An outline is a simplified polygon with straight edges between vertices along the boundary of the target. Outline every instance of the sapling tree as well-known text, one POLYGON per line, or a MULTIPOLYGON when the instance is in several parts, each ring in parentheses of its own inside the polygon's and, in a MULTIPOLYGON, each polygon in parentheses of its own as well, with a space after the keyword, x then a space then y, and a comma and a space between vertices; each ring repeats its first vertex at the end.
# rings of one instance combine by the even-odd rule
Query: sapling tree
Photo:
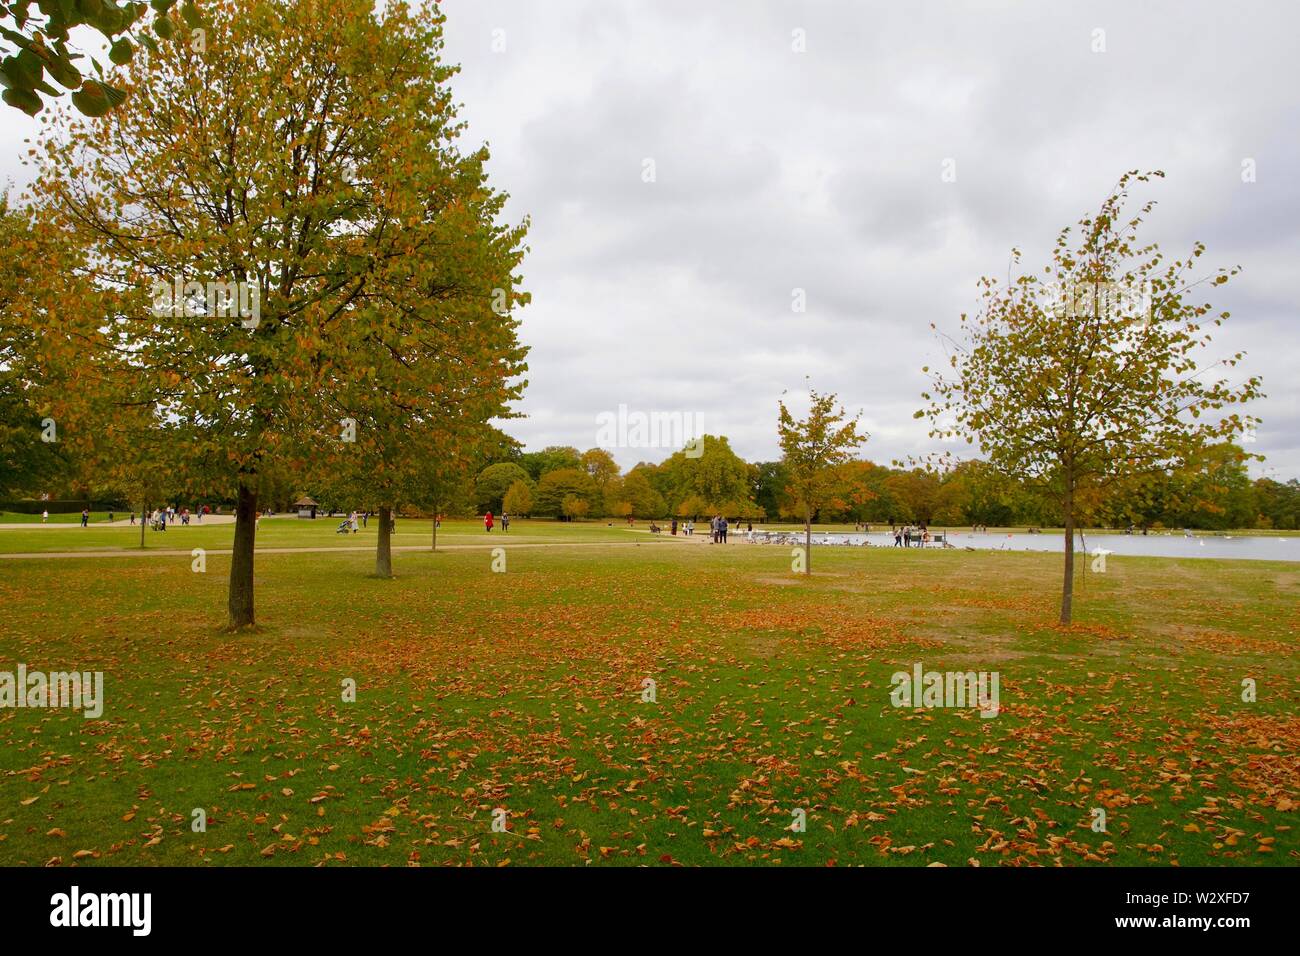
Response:
MULTIPOLYGON (((998 470, 1039 490, 1058 504, 1066 526, 1060 623, 1071 623, 1075 534, 1081 512, 1111 485, 1133 485, 1143 475, 1163 474, 1201 456, 1207 446, 1241 432, 1259 420, 1224 410, 1261 396, 1261 381, 1253 375, 1230 379, 1244 352, 1211 361, 1205 354, 1215 329, 1230 317, 1200 299, 1202 290, 1224 285, 1240 269, 1224 267, 1199 277, 1194 272, 1206 247, 1197 241, 1183 259, 1168 260, 1155 243, 1140 244, 1137 233, 1156 203, 1148 201, 1131 218, 1124 212, 1130 187, 1164 174, 1125 172, 1096 213, 1059 232, 1050 263, 1039 273, 1017 275, 1003 286, 994 278, 981 278, 982 308, 975 316, 962 315, 958 334, 941 338, 949 350, 947 367, 933 371, 927 406, 916 417, 929 417, 932 437, 966 439, 998 470)), ((1013 268, 1021 256, 1013 249, 1013 268)))
POLYGON ((854 450, 870 437, 858 431, 859 414, 849 418, 834 393, 822 395, 810 389, 810 407, 806 419, 796 419, 783 402, 779 400, 778 436, 787 476, 786 495, 792 507, 803 517, 805 532, 804 572, 811 574, 811 524, 814 513, 837 495, 843 483, 843 468, 852 458, 854 450))
MULTIPOLYGON (((98 287, 117 294, 105 314, 112 345, 133 387, 125 401, 147 404, 175 429, 178 469, 212 495, 237 499, 228 602, 229 625, 236 629, 254 625, 253 560, 258 498, 324 453, 306 441, 325 428, 336 382, 375 383, 381 370, 408 359, 409 351, 389 352, 407 327, 421 327, 423 353, 432 337, 441 337, 443 359, 391 377, 406 391, 431 368, 473 357, 459 383, 500 358, 488 323, 440 313, 440 274, 475 276, 474 292, 485 297, 483 264, 482 211, 498 200, 481 181, 481 156, 466 161, 453 142, 461 130, 448 83, 455 69, 440 62, 442 17, 437 8, 392 1, 379 10, 368 0, 204 0, 207 45, 158 44, 158 52, 142 51, 119 79, 129 98, 101 119, 54 124, 38 150, 42 169, 34 193, 49 217, 91 250, 89 269, 98 287)), ((507 346, 502 347, 511 370, 518 364, 507 346)))

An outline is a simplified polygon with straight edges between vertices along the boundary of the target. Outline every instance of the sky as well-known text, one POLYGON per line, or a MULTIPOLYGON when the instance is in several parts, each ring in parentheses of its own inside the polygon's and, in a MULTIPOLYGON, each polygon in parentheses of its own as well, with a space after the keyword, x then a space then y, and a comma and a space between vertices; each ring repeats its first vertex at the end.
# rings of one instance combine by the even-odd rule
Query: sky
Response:
MULTIPOLYGON (((522 284, 533 300, 521 313, 521 338, 531 349, 522 416, 503 426, 527 447, 610 444, 609 419, 654 414, 689 431, 725 434, 748 461, 777 459, 776 416, 782 393, 797 406, 807 387, 835 393, 871 435, 861 454, 881 463, 942 450, 913 416, 940 348, 930 323, 953 332, 961 313, 976 310, 980 275, 1005 275, 1013 245, 1030 268, 1046 262, 1057 231, 1095 209, 1125 169, 1162 169, 1167 176, 1133 193, 1159 202, 1144 232, 1174 258, 1202 240, 1207 267, 1241 265, 1243 274, 1208 300, 1232 314, 1211 354, 1249 353, 1229 378, 1261 374, 1267 396, 1245 409, 1264 420, 1247 449, 1267 458, 1251 473, 1300 478, 1300 430, 1296 274, 1300 245, 1300 77, 1296 54, 1300 6, 1287 2, 854 2, 547 0, 446 0, 446 60, 462 65, 453 85, 469 144, 489 143, 491 182, 510 194, 506 217, 531 220, 522 284)), ((20 186, 28 175, 17 154, 36 123, 8 108, 0 113, 0 176, 20 186)), ((611 449, 621 466, 664 459, 683 436, 663 428, 654 447, 617 431, 611 449)))

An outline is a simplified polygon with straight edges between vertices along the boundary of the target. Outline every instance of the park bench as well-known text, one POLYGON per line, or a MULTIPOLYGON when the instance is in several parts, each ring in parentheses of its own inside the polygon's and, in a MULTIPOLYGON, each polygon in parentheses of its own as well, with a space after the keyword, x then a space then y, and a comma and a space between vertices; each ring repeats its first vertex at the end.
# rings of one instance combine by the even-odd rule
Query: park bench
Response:
MULTIPOLYGON (((931 531, 929 545, 946 545, 947 541, 947 531, 941 531, 937 532, 931 531)), ((924 541, 924 533, 920 532, 911 532, 906 535, 908 543, 920 546, 924 546, 928 543, 924 541)))

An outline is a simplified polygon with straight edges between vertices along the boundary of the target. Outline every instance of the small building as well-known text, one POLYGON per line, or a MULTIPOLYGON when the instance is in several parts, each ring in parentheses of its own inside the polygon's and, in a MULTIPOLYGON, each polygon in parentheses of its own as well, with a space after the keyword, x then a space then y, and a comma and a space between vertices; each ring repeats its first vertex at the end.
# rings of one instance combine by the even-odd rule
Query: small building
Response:
POLYGON ((302 518, 315 519, 318 503, 308 496, 305 495, 292 505, 297 509, 297 517, 302 518))

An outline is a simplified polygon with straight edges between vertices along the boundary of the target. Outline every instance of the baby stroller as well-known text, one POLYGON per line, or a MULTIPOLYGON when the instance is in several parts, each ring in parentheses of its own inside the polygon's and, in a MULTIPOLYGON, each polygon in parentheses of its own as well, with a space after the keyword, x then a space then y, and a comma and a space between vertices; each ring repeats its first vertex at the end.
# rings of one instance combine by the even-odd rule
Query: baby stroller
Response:
POLYGON ((345 518, 336 529, 336 534, 348 534, 351 529, 351 522, 349 518, 345 518))

